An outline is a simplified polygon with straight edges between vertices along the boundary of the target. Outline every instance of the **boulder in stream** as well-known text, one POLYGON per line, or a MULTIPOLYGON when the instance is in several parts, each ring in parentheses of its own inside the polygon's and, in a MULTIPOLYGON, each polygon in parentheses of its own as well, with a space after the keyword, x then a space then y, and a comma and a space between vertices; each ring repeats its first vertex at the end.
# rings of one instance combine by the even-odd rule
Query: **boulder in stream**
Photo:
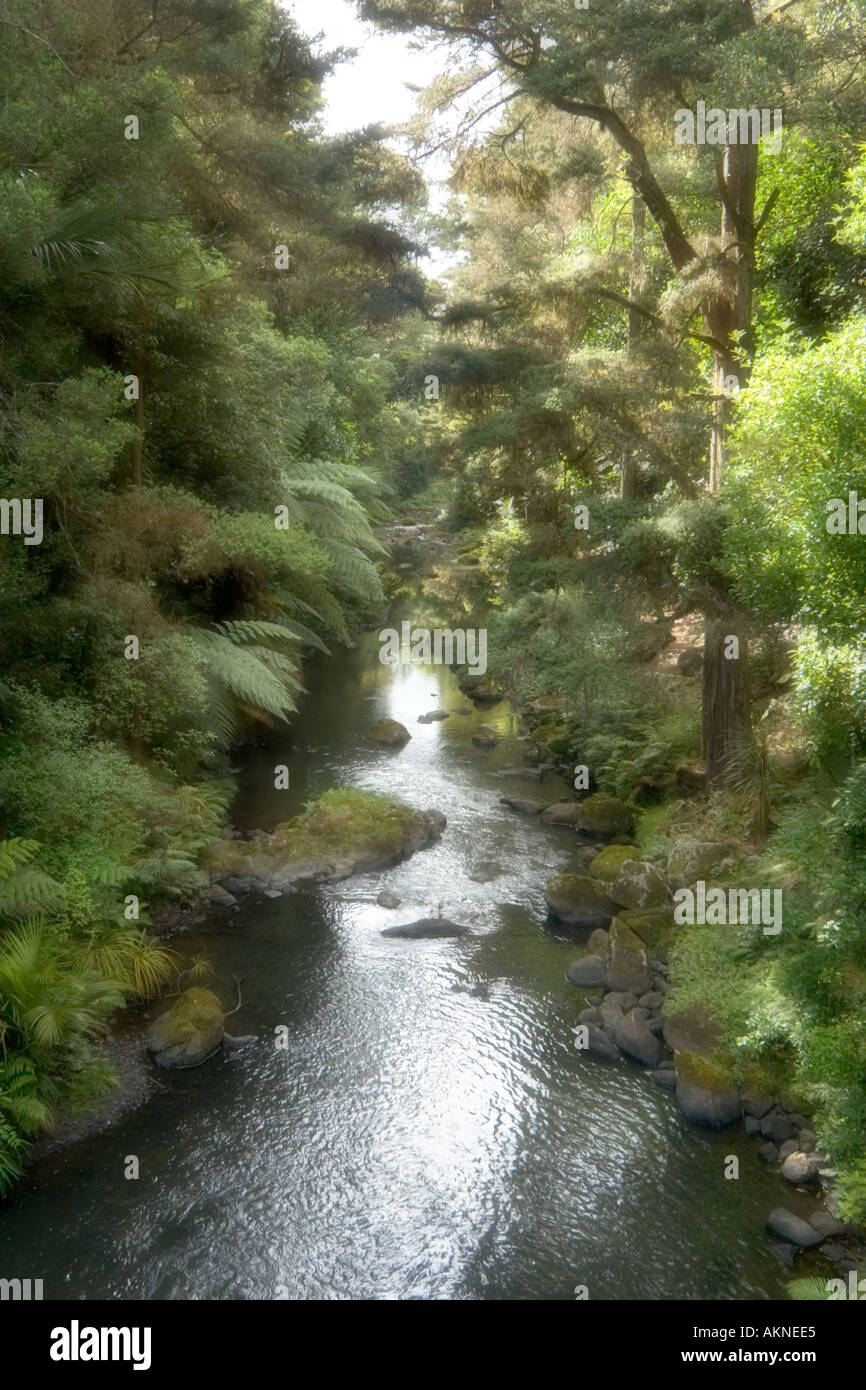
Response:
POLYGON ((155 1020, 148 1033, 147 1048, 157 1066, 166 1069, 180 1069, 197 1066, 215 1053, 222 1043, 224 1034, 224 1015, 221 1003, 212 991, 197 986, 185 990, 166 1011, 155 1020))
POLYGON ((627 803, 616 797, 595 793, 581 801, 578 828, 585 833, 599 839, 612 839, 620 835, 631 835, 634 828, 634 811, 627 803))
POLYGON ((677 1081, 676 1098, 682 1112, 691 1122, 720 1130, 740 1118, 742 1111, 739 1093, 729 1072, 719 1064, 709 1058, 677 1051, 675 1059, 677 1081))
POLYGON ((605 969, 604 984, 608 990, 630 992, 639 996, 652 990, 652 975, 645 946, 639 937, 626 925, 617 919, 611 923, 609 934, 609 949, 605 969))
POLYGON ((401 747, 411 740, 411 734, 402 723, 390 718, 383 718, 371 725, 367 733, 367 738, 382 747, 401 747))
POLYGON ((656 1067, 661 1058, 661 1046, 659 1040, 647 1028, 647 1011, 638 1007, 625 1012, 616 1022, 613 1031, 614 1040, 619 1048, 630 1057, 648 1067, 656 1067))
POLYGON ((549 911, 567 925, 594 927, 606 927, 616 913, 616 905, 612 903, 602 883, 587 876, 564 874, 555 876, 548 881, 545 888, 545 896, 549 911))
POLYGON ((819 1232, 806 1221, 784 1208, 776 1208, 770 1214, 765 1225, 769 1231, 801 1249, 809 1249, 820 1244, 823 1238, 819 1232))
POLYGON ((447 919, 433 918, 424 918, 411 923, 398 925, 382 930, 380 934, 385 937, 416 940, 421 939, 454 938, 467 934, 470 930, 467 926, 454 923, 447 919))
POLYGON ((540 814, 545 808, 544 802, 529 798, 499 797, 500 803, 519 814, 536 816, 540 814))
POLYGON ((571 826, 576 825, 580 809, 580 803, 572 800, 565 800, 548 805, 541 813, 541 819, 545 824, 571 826))

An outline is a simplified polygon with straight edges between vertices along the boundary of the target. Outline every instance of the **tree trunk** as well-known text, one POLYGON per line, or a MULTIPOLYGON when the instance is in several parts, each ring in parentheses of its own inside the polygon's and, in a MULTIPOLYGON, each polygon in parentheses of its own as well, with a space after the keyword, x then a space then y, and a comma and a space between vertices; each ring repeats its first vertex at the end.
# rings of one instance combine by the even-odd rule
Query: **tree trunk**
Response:
MULTIPOLYGON (((629 291, 629 301, 639 302, 644 286, 644 240, 646 209, 643 200, 634 192, 631 203, 632 221, 629 291)), ((620 481, 620 495, 624 500, 636 497, 637 463, 634 451, 622 459, 620 481)), ((628 333, 627 352, 629 356, 633 354, 643 331, 644 317, 634 308, 628 308, 628 333)))
POLYGON ((145 424, 144 405, 144 392, 143 361, 139 358, 136 363, 135 371, 138 378, 138 396, 134 403, 134 422, 137 428, 137 433, 132 442, 131 467, 133 487, 140 488, 142 484, 142 460, 145 424))
MULTIPOLYGON (((706 315, 711 334, 718 344, 714 354, 712 427, 709 466, 709 490, 714 493, 720 490, 727 460, 727 440, 730 418, 729 377, 735 377, 739 386, 744 385, 749 373, 749 358, 753 348, 752 309, 755 229, 754 204, 757 169, 757 147, 749 144, 727 147, 720 173, 720 187, 723 193, 722 236, 725 281, 717 298, 707 306, 706 315)), ((708 786, 723 784, 731 777, 730 757, 741 740, 750 734, 751 726, 747 641, 738 614, 722 595, 717 595, 712 611, 705 612, 705 630, 702 705, 702 734, 708 786), (738 638, 738 657, 725 656, 726 638, 738 638)))

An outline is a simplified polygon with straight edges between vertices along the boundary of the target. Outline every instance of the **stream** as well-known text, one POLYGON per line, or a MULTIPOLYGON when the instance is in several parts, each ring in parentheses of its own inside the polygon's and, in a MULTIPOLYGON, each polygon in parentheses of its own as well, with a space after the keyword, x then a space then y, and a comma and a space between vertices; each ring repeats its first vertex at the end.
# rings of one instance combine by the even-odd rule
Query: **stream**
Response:
POLYGON ((439 706, 452 711, 467 705, 450 671, 437 666, 389 668, 379 664, 376 633, 312 666, 301 712, 290 729, 244 758, 233 822, 239 829, 271 828, 330 785, 355 785, 445 812, 449 824, 439 844, 393 869, 275 899, 241 899, 238 911, 213 910, 207 927, 171 943, 214 958, 214 986, 229 1008, 234 1002, 233 976, 243 977, 243 1005, 229 1029, 259 1035, 257 1045, 182 1073, 161 1073, 155 1096, 110 1128, 37 1161, 0 1211, 0 1273, 44 1279, 45 1299, 269 1299, 572 1300, 582 1284, 592 1300, 782 1298, 790 1275, 774 1258, 763 1224, 772 1207, 797 1201, 762 1164, 740 1126, 718 1134, 694 1129, 637 1065, 599 1063, 577 1052, 573 1031, 584 997, 564 980, 580 939, 547 922, 542 888, 549 875, 575 867, 576 833, 516 814, 498 803, 503 794, 556 800, 567 788, 549 773, 541 786, 492 773, 522 761, 516 720, 506 702, 425 726, 416 717, 439 706), (383 939, 382 928, 437 913, 471 927, 459 941, 383 939), (364 741, 367 726, 387 714, 407 724, 413 740, 397 753, 364 741), (500 742, 490 751, 470 742, 484 721, 496 725, 500 742), (276 763, 289 765, 290 790, 273 789, 276 763), (403 901, 395 911, 374 903, 385 886, 403 901), (722 1177, 728 1154, 740 1156, 739 1181, 722 1177), (482 863, 497 876, 482 884, 468 877, 482 863), (123 1177, 129 1155, 139 1157, 140 1178, 123 1177), (273 1045, 279 1026, 288 1029, 288 1048, 273 1045))

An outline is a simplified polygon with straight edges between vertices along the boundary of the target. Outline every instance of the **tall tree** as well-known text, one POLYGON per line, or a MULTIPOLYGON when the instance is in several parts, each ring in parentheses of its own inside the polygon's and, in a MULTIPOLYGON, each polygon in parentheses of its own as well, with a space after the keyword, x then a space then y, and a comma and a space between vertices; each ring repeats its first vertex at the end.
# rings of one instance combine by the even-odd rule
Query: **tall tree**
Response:
MULTIPOLYGON (((707 490, 714 495, 722 484, 730 410, 730 377, 746 382, 754 346, 752 316, 756 240, 772 209, 772 193, 759 214, 756 209, 757 144, 726 142, 692 149, 692 190, 683 186, 679 167, 685 148, 674 143, 675 113, 705 100, 706 108, 780 110, 788 123, 825 78, 825 63, 833 57, 832 81, 844 109, 857 102, 848 89, 862 35, 862 17, 852 11, 831 40, 807 22, 818 13, 814 3, 772 5, 760 0, 635 0, 627 6, 593 5, 584 10, 546 0, 360 0, 361 13, 389 29, 425 32, 465 53, 467 69, 454 75, 451 92, 465 103, 456 139, 465 139, 494 109, 527 97, 575 118, 574 143, 580 145, 579 124, 589 122, 606 136, 610 152, 652 218, 679 283, 677 313, 690 331, 697 315, 704 321, 699 335, 712 353, 712 402, 707 490), (466 91, 474 89, 488 98, 466 109, 466 91)), ((747 649, 735 614, 721 596, 706 616, 704 676, 704 743, 709 779, 723 779, 732 749, 749 723, 747 649), (726 637, 740 637, 738 661, 725 659, 726 637)))

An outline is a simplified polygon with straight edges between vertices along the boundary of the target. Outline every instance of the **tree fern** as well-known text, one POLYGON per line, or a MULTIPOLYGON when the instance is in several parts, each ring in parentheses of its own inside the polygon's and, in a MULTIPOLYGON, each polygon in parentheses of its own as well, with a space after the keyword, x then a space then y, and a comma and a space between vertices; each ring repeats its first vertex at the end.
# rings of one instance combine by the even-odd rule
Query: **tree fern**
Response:
POLYGON ((63 886, 39 868, 29 863, 40 848, 39 841, 11 838, 0 842, 0 916, 20 915, 58 904, 63 901, 63 886))
MULTIPOLYGON (((236 631, 234 624, 222 624, 220 629, 194 629, 194 636, 207 661, 211 679, 235 700, 255 712, 264 712, 282 720, 296 708, 285 678, 271 670, 256 652, 242 645, 243 634, 236 631)), ((223 733, 231 731, 231 707, 217 697, 215 701, 215 714, 223 733)), ((290 635, 283 629, 279 629, 285 638, 290 635)), ((277 625, 265 624, 269 628, 277 625)))
POLYGON ((371 602, 381 602, 385 596, 378 571, 372 561, 356 548, 337 541, 323 539, 321 543, 331 557, 333 566, 331 578, 333 584, 340 591, 352 597, 371 602))

